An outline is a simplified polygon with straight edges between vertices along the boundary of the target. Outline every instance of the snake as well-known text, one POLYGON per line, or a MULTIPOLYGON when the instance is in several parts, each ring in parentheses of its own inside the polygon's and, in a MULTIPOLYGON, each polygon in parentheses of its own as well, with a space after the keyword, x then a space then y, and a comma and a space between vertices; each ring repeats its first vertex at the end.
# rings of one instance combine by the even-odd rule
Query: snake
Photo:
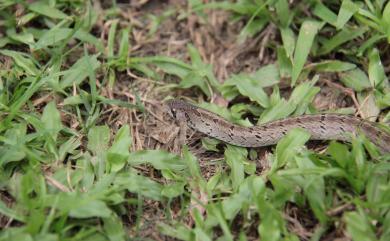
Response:
POLYGON ((310 114, 299 116, 286 118, 250 127, 246 127, 231 123, 219 115, 202 108, 178 99, 173 99, 166 102, 170 115, 179 122, 187 124, 193 130, 198 131, 208 136, 236 146, 257 148, 277 144, 292 128, 301 128, 307 131, 310 135, 310 140, 336 140, 344 142, 351 142, 353 136, 361 134, 365 135, 370 141, 376 145, 382 154, 390 153, 390 133, 384 128, 373 122, 351 115, 331 113, 310 114))

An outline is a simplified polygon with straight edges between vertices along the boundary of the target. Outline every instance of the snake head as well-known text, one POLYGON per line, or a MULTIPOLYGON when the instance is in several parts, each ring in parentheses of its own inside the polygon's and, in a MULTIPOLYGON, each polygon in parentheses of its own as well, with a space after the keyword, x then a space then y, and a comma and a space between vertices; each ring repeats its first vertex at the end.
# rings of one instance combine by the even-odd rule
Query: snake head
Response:
POLYGON ((166 107, 167 105, 166 111, 168 112, 169 116, 170 116, 175 119, 176 119, 176 113, 177 111, 172 102, 172 100, 170 100, 166 102, 166 107))
POLYGON ((168 114, 173 118, 177 120, 180 120, 180 115, 182 108, 182 101, 173 99, 174 100, 168 100, 166 103, 168 107, 168 114))
POLYGON ((196 109, 196 107, 186 102, 180 100, 176 100, 175 99, 171 100, 168 100, 166 103, 168 107, 168 114, 173 118, 179 121, 187 121, 186 114, 192 110, 196 109))

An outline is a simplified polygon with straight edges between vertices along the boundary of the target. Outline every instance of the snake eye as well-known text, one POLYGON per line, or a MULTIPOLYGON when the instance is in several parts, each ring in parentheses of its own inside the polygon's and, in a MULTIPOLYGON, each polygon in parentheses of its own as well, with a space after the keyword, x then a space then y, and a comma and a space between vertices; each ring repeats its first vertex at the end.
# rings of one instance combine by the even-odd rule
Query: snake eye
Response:
POLYGON ((170 113, 171 117, 176 118, 176 109, 172 108, 170 108, 169 115, 170 113))

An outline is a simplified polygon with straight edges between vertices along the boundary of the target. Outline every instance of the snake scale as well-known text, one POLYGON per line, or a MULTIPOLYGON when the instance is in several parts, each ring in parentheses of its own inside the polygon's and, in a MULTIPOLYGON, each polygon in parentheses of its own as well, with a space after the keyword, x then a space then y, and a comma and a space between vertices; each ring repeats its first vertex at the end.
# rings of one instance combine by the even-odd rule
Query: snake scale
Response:
POLYGON ((267 123, 259 126, 245 127, 233 124, 224 119, 220 116, 204 109, 180 100, 171 100, 167 102, 171 114, 178 122, 184 122, 193 129, 212 137, 233 145, 247 147, 259 147, 273 145, 277 143, 291 128, 303 128, 311 134, 311 140, 336 140, 349 142, 351 138, 351 134, 355 135, 359 133, 363 134, 379 147, 382 153, 390 153, 390 133, 380 127, 375 123, 356 117, 350 115, 334 114, 318 114, 287 118, 267 123))

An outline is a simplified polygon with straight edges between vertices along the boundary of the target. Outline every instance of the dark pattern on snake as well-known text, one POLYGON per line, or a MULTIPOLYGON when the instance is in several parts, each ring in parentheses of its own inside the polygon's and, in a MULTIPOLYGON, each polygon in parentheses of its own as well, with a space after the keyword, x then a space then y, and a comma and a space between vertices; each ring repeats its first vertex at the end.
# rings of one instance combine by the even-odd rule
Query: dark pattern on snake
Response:
POLYGON ((385 130, 379 127, 376 123, 364 120, 350 115, 334 114, 323 114, 307 115, 296 117, 292 117, 267 123, 259 126, 249 127, 244 127, 230 123, 218 115, 206 110, 180 100, 171 100, 167 102, 171 115, 179 121, 185 121, 190 128, 233 145, 248 147, 258 147, 272 145, 276 144, 287 132, 293 128, 302 128, 309 132, 312 140, 330 140, 351 141, 351 135, 363 134, 379 147, 382 153, 390 153, 390 134, 385 130))

